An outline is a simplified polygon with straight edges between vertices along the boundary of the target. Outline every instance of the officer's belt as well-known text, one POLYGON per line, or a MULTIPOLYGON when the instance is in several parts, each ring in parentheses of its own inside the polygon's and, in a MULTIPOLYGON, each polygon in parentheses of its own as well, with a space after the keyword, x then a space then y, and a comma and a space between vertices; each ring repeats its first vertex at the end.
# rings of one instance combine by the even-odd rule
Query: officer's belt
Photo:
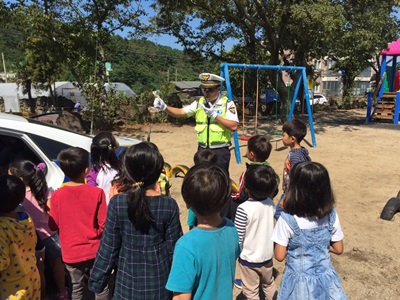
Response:
POLYGON ((229 143, 212 144, 212 145, 207 146, 207 144, 198 143, 198 145, 202 148, 208 149, 207 148, 211 149, 215 149, 228 147, 232 146, 231 145, 230 141, 229 143))

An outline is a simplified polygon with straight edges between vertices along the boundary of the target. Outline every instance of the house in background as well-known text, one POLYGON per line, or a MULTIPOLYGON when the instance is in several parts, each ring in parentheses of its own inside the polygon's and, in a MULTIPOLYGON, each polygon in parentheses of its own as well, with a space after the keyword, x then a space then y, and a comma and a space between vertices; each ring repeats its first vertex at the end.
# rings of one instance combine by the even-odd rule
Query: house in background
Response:
MULTIPOLYGON (((22 92, 22 87, 18 87, 17 83, 0 83, 0 98, 4 99, 5 112, 20 112, 20 100, 24 99, 28 99, 28 95, 22 92)), ((55 82, 53 85, 53 90, 56 96, 61 96, 74 102, 75 103, 80 102, 82 106, 87 106, 87 102, 80 89, 71 82, 55 82)), ((117 93, 122 93, 129 96, 134 96, 136 95, 130 87, 123 83, 105 83, 106 92, 110 90, 110 87, 114 89, 117 93)), ((33 98, 46 97, 50 98, 51 96, 49 90, 36 89, 32 86, 31 92, 33 98)))
MULTIPOLYGON (((320 93, 326 96, 337 96, 341 95, 343 87, 342 86, 342 75, 341 71, 334 71, 330 69, 334 67, 334 61, 329 59, 322 60, 316 60, 314 63, 314 72, 319 72, 321 75, 316 81, 314 88, 314 92, 320 93)), ((354 95, 363 96, 370 90, 371 86, 371 78, 375 73, 372 67, 366 67, 355 79, 355 85, 352 94, 354 95)))
POLYGON ((17 73, 12 73, 0 72, 0 79, 7 83, 10 79, 11 81, 15 80, 16 74, 17 73))
POLYGON ((199 81, 172 81, 171 83, 175 85, 176 91, 176 93, 182 96, 182 98, 185 98, 202 96, 202 93, 200 88, 201 82, 199 81))
MULTIPOLYGON (((5 112, 20 112, 20 100, 24 99, 28 99, 28 95, 24 93, 22 87, 17 85, 16 83, 0 83, 0 96, 4 101, 5 112)), ((33 98, 43 97, 47 97, 49 93, 45 91, 39 90, 32 88, 31 91, 33 98)))

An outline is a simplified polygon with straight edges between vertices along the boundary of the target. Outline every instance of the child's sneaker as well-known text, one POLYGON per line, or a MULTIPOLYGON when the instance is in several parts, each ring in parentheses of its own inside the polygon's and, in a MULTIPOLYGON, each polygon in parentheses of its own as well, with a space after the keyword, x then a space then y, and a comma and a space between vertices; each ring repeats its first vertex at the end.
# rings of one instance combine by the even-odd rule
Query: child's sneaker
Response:
POLYGON ((234 282, 234 284, 237 288, 242 289, 242 280, 240 279, 235 279, 234 282))
POLYGON ((65 292, 60 294, 57 294, 57 300, 69 300, 69 297, 68 292, 66 289, 65 292))

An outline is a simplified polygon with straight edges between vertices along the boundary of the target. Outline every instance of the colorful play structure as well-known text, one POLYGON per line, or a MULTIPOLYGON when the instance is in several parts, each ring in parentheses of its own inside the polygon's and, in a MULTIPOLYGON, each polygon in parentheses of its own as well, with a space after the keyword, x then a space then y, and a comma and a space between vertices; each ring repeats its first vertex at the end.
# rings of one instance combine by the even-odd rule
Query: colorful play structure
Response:
MULTIPOLYGON (((295 107, 295 100, 297 99, 300 88, 300 84, 303 84, 303 91, 305 91, 305 102, 307 110, 310 130, 313 146, 316 147, 316 141, 312 113, 308 91, 308 86, 306 72, 306 67, 286 66, 260 65, 256 64, 245 64, 225 63, 221 63, 221 77, 225 78, 225 85, 227 92, 228 99, 233 99, 231 84, 229 73, 229 68, 239 68, 243 72, 247 69, 253 69, 257 70, 256 102, 255 107, 256 107, 255 122, 255 130, 257 129, 258 123, 257 114, 258 116, 259 73, 262 70, 275 70, 279 75, 279 72, 284 71, 290 72, 295 71, 299 72, 299 78, 296 85, 291 102, 290 108, 287 119, 289 121, 292 119, 295 107)), ((241 164, 241 156, 240 152, 238 132, 236 130, 233 134, 235 150, 236 163, 241 164)), ((245 101, 242 101, 243 108, 242 125, 244 128, 244 109, 245 101)), ((242 95, 244 98, 244 89, 242 95)))
POLYGON ((400 70, 397 70, 397 58, 400 54, 400 38, 396 41, 390 43, 387 49, 381 51, 381 63, 380 80, 375 92, 368 92, 367 106, 366 123, 368 123, 372 120, 387 120, 392 121, 394 125, 399 123, 400 103, 400 70), (391 66, 387 65, 391 62, 391 66))

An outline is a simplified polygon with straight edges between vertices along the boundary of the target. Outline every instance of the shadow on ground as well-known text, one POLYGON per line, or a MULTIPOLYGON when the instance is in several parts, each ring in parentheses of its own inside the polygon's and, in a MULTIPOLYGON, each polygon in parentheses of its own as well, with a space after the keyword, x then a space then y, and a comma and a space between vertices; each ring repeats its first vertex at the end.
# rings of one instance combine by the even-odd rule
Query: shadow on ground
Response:
MULTIPOLYGON (((353 131, 358 130, 362 127, 371 127, 383 129, 388 129, 399 130, 400 126, 394 124, 390 121, 384 120, 373 120, 368 123, 365 122, 366 118, 366 111, 361 109, 356 109, 352 110, 344 110, 322 111, 314 112, 312 118, 314 129, 316 134, 324 133, 328 127, 343 127, 343 131, 353 131)), ((239 135, 250 135, 260 133, 271 135, 277 135, 273 133, 281 130, 283 124, 272 115, 258 118, 258 127, 255 126, 255 118, 245 118, 245 127, 243 131, 243 123, 241 120, 238 131, 239 135)), ((294 117, 301 120, 308 125, 309 123, 309 119, 307 114, 295 114, 294 117)))

